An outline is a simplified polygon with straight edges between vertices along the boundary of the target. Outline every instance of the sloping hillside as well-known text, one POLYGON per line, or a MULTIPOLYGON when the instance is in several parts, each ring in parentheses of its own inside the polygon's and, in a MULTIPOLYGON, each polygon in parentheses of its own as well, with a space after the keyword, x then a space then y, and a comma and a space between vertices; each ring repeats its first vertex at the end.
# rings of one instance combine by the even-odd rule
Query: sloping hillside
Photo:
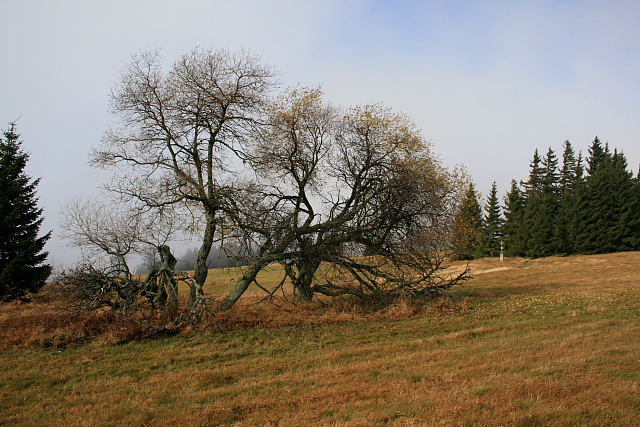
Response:
MULTIPOLYGON (((328 321, 279 327, 253 326, 249 329, 179 336, 117 346, 91 344, 72 348, 9 348, 0 355, 0 419, 3 425, 90 425, 377 426, 634 426, 640 414, 640 252, 619 254, 526 260, 479 260, 471 263, 476 279, 454 292, 453 301, 440 300, 430 309, 414 312, 404 301, 380 316, 366 316, 352 306, 324 311, 328 321)), ((235 316, 261 316, 259 309, 243 307, 236 310, 235 316)))

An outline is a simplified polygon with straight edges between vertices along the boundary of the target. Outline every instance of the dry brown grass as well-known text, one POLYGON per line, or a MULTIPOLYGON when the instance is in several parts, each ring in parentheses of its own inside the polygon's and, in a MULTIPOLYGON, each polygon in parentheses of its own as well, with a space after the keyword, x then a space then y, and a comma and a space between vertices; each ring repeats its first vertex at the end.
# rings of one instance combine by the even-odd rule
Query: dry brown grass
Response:
POLYGON ((108 345, 112 345, 145 339, 163 332, 172 332, 167 328, 171 323, 165 313, 138 313, 125 315, 121 313, 105 311, 94 313, 73 313, 59 310, 48 304, 40 306, 36 303, 11 303, 2 307, 2 315, 0 315, 0 352, 12 349, 35 347, 52 347, 59 348, 97 342, 108 345))
MULTIPOLYGON (((582 256, 536 260, 511 259, 501 265, 497 260, 481 260, 471 263, 476 279, 452 296, 425 306, 402 300, 383 310, 372 311, 350 300, 328 307, 318 303, 302 307, 253 305, 251 300, 208 325, 210 332, 111 346, 99 342, 68 348, 5 348, 0 357, 0 425, 66 425, 329 426, 639 426, 640 408, 640 253, 623 253, 603 256, 582 256)), ((20 312, 38 315, 36 304, 2 306, 0 329, 6 327, 6 319, 20 312)))
MULTIPOLYGON (((64 300, 67 296, 57 291, 55 286, 49 285, 27 303, 19 301, 0 305, 0 351, 37 346, 59 348, 82 345, 90 343, 112 345, 171 335, 187 336, 194 333, 213 333, 237 331, 259 328, 276 328, 364 321, 372 319, 397 320, 411 318, 429 311, 444 313, 454 313, 469 308, 466 301, 457 302, 448 297, 432 301, 420 301, 405 299, 375 303, 364 301, 354 297, 326 298, 303 304, 293 302, 291 287, 285 287, 285 291, 267 299, 263 291, 257 288, 252 289, 239 302, 233 310, 222 312, 215 312, 202 322, 197 324, 175 321, 176 316, 166 312, 147 310, 124 314, 106 309, 91 313, 70 311, 64 300)), ((187 289, 182 289, 181 308, 187 312, 187 289)), ((222 292, 211 279, 207 285, 211 291, 222 292)), ((264 280, 267 285, 274 281, 264 280)), ((210 305, 215 308, 215 302, 210 305)))

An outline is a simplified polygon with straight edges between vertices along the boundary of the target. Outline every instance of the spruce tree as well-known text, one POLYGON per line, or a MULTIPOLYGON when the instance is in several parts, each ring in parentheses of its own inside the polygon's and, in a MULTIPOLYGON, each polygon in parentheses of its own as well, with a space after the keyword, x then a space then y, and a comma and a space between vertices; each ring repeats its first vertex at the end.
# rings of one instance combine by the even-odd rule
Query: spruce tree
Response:
POLYGON ((542 183, 544 171, 542 165, 541 167, 542 160, 539 154, 538 149, 536 149, 532 160, 530 164, 530 172, 529 177, 527 181, 523 183, 525 196, 533 194, 537 191, 542 189, 542 183))
POLYGON ((15 124, 11 122, 9 130, 3 132, 4 139, 0 137, 0 300, 10 300, 25 297, 27 293, 39 290, 44 284, 51 271, 51 266, 45 263, 48 253, 42 250, 51 233, 38 237, 39 230, 43 220, 42 209, 37 207, 36 188, 40 179, 31 180, 24 171, 29 155, 22 150, 19 136, 15 131, 15 124))
POLYGON ((636 246, 634 250, 640 250, 640 170, 637 176, 633 181, 632 194, 631 198, 632 198, 636 211, 635 223, 632 226, 632 234, 633 238, 636 243, 636 246))
POLYGON ((582 184, 583 174, 582 158, 581 154, 576 154, 568 140, 564 142, 563 161, 562 167, 560 170, 560 180, 559 184, 560 192, 560 206, 557 221, 557 234, 558 252, 562 254, 570 254, 575 253, 575 236, 577 200, 576 196, 582 184))
POLYGON ((547 153, 542 160, 543 168, 542 198, 543 210, 541 221, 538 225, 539 240, 542 242, 543 256, 551 255, 557 253, 560 246, 560 237, 558 220, 561 204, 560 174, 558 168, 558 161, 554 151, 550 147, 547 153))
POLYGON ((461 201, 455 224, 452 246, 452 254, 455 259, 464 260, 470 260, 474 258, 478 251, 480 232, 482 224, 482 210, 479 203, 477 193, 474 184, 470 183, 461 201))
POLYGON ((522 184, 523 190, 513 180, 511 189, 505 198, 505 220, 504 229, 507 256, 541 257, 556 254, 580 253, 584 254, 607 253, 617 251, 640 250, 640 172, 637 178, 627 170, 627 162, 624 154, 615 150, 611 152, 607 143, 603 145, 596 136, 588 150, 586 161, 586 175, 581 153, 577 155, 568 140, 564 144, 562 168, 558 168, 558 161, 552 149, 541 159, 537 149, 530 165, 529 179, 522 184))
POLYGON ((541 160, 537 150, 531 163, 530 177, 525 185, 526 191, 526 200, 524 216, 525 256, 530 257, 541 257, 551 255, 557 252, 556 232, 556 219, 559 208, 559 202, 558 189, 559 177, 557 169, 557 157, 550 147, 547 153, 541 160))
POLYGON ((505 220, 503 228, 505 254, 508 256, 525 256, 524 225, 524 216, 525 200, 519 185, 516 180, 512 180, 510 190, 506 195, 504 199, 504 214, 505 220))
POLYGON ((596 136, 589 150, 589 157, 587 161, 587 175, 584 183, 577 196, 578 202, 576 234, 576 246, 579 252, 584 254, 607 253, 616 251, 635 250, 640 248, 640 207, 636 193, 636 189, 632 173, 627 170, 627 162, 625 156, 616 150, 611 154, 607 143, 604 148, 596 136))
POLYGON ((605 169, 606 164, 610 162, 610 154, 607 147, 603 147, 597 135, 588 150, 589 155, 586 160, 587 165, 586 169, 587 173, 583 187, 579 189, 577 196, 577 205, 575 246, 578 253, 586 254, 607 253, 613 250, 606 242, 610 239, 606 236, 611 222, 609 217, 611 213, 607 206, 611 204, 606 201, 612 188, 608 188, 605 169))
POLYGON ((610 168, 607 175, 610 185, 613 190, 611 207, 613 212, 612 224, 610 229, 609 236, 612 245, 615 251, 624 251, 640 249, 640 205, 635 193, 635 186, 633 174, 627 170, 627 161, 623 153, 614 150, 611 160, 610 168))
POLYGON ((484 208, 485 212, 480 233, 480 238, 478 256, 483 257, 495 257, 500 255, 500 244, 502 233, 503 220, 497 194, 497 184, 494 182, 484 208))
POLYGON ((577 156, 570 142, 568 140, 563 143, 563 162, 562 167, 560 170, 560 179, 559 183, 562 198, 567 194, 572 194, 575 190, 578 180, 582 178, 583 173, 582 158, 581 153, 577 156))
POLYGON ((587 159, 587 172, 588 176, 594 176, 601 167, 604 167, 605 164, 610 155, 609 149, 607 144, 603 147, 597 135, 588 150, 589 156, 587 159))
POLYGON ((532 161, 530 162, 529 177, 527 181, 521 183, 523 188, 522 194, 524 209, 523 207, 522 227, 521 232, 522 252, 523 256, 530 256, 530 248, 532 244, 532 239, 535 215, 542 183, 542 175, 541 160, 538 149, 536 148, 532 161))

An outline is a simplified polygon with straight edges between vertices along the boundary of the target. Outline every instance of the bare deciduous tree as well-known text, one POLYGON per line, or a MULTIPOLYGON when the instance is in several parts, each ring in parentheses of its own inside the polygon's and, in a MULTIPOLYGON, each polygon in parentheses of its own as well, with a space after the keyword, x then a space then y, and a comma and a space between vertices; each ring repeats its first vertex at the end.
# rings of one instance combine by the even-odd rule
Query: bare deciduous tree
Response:
POLYGON ((70 245, 82 249, 84 259, 109 270, 112 275, 123 275, 130 280, 131 275, 128 258, 139 250, 142 215, 133 214, 129 211, 122 210, 120 206, 112 204, 108 205, 95 199, 91 199, 84 203, 81 198, 76 198, 64 206, 59 225, 62 229, 61 236, 69 241, 70 245))
POLYGON ((62 236, 68 239, 71 245, 81 247, 84 260, 74 269, 62 273, 57 280, 71 297, 71 301, 76 309, 89 311, 109 307, 114 310, 126 311, 140 306, 141 300, 145 300, 153 306, 178 310, 178 281, 184 281, 192 290, 195 286, 193 278, 186 273, 174 271, 177 261, 166 244, 177 230, 181 230, 179 216, 170 206, 146 212, 126 205, 107 204, 93 199, 84 203, 79 199, 75 199, 63 208, 60 225, 63 230, 62 236), (134 254, 155 262, 145 280, 133 277, 129 267, 129 258, 134 254))
POLYGON ((243 157, 243 145, 249 132, 261 118, 269 90, 274 84, 274 70, 246 52, 232 54, 225 50, 210 50, 196 49, 178 59, 168 73, 164 74, 161 69, 162 57, 156 52, 145 52, 135 57, 122 73, 120 80, 111 93, 111 111, 121 119, 121 128, 109 130, 104 137, 101 146, 93 151, 91 158, 93 164, 100 167, 118 167, 125 171, 107 188, 122 195, 133 199, 148 207, 159 207, 179 203, 191 211, 202 234, 195 272, 196 285, 192 289, 190 300, 191 307, 204 298, 202 287, 207 276, 206 260, 211 250, 224 207, 233 191, 231 171, 235 159, 243 157))
POLYGON ((454 278, 440 275, 453 220, 459 187, 456 177, 441 166, 411 121, 405 116, 378 106, 367 106, 348 110, 346 114, 322 102, 320 90, 297 88, 272 104, 269 111, 268 126, 254 135, 248 160, 259 178, 237 195, 232 209, 228 210, 238 228, 247 251, 253 251, 253 263, 222 302, 223 309, 232 307, 264 266, 276 261, 284 265, 299 300, 309 300, 315 292, 334 295, 347 293, 367 298, 382 294, 405 292, 418 293, 447 288, 468 279, 468 271, 454 278), (319 277, 318 273, 323 264, 328 266, 319 277))
POLYGON ((449 287, 467 279, 466 273, 450 279, 440 275, 459 188, 457 177, 442 167, 410 119, 377 105, 341 110, 323 102, 320 90, 297 88, 272 101, 268 95, 273 83, 273 70, 245 52, 233 55, 228 52, 197 49, 177 60, 166 75, 161 70, 161 56, 156 52, 146 52, 134 57, 111 94, 112 112, 121 118, 121 127, 107 131, 100 146, 90 155, 95 166, 118 168, 122 171, 107 188, 146 211, 180 205, 192 220, 187 229, 202 233, 189 304, 193 308, 206 299, 201 289, 207 276, 207 258, 216 239, 228 240, 251 263, 221 304, 222 310, 232 307, 266 264, 280 262, 294 285, 296 299, 307 302, 316 292, 332 295, 348 293, 368 299, 380 294, 406 292, 417 293, 449 287))

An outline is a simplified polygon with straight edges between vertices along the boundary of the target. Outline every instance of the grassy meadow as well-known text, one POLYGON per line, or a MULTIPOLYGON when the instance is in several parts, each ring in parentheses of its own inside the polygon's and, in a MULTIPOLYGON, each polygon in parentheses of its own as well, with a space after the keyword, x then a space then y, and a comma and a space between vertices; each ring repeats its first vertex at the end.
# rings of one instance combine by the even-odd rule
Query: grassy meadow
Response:
MULTIPOLYGON (((479 260, 470 263, 476 279, 453 290, 451 299, 440 299, 422 308, 404 300, 379 311, 367 311, 358 305, 342 302, 295 307, 281 300, 255 305, 247 303, 217 318, 204 329, 118 345, 99 339, 63 346, 14 338, 18 334, 38 329, 38 312, 49 310, 46 299, 0 305, 0 338, 4 341, 0 355, 0 425, 17 426, 520 426, 640 426, 640 252, 538 259, 479 260)), ((222 295, 233 283, 235 270, 213 270, 207 292, 222 295)), ((258 279, 270 286, 278 280, 277 268, 258 279)), ((464 264, 453 264, 452 270, 463 268, 464 264)))

